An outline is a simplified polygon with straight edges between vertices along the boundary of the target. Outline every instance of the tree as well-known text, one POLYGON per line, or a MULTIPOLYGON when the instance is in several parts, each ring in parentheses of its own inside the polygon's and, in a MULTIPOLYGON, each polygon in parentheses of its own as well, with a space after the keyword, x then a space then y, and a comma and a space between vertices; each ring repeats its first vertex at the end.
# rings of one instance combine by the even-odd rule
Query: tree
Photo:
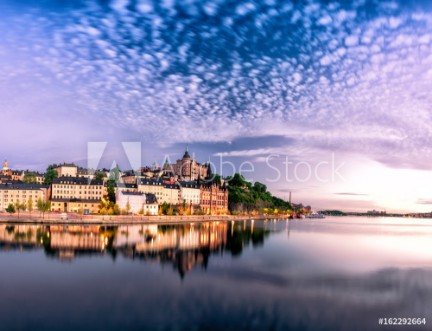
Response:
POLYGON ((115 204, 116 202, 115 187, 116 183, 113 179, 109 179, 107 182, 107 192, 109 201, 115 204))
POLYGON ((37 182, 36 177, 36 175, 32 172, 28 172, 24 174, 23 182, 28 183, 35 183, 37 182))
POLYGON ((170 210, 170 206, 171 208, 170 204, 166 203, 168 202, 163 202, 163 204, 161 206, 162 214, 164 215, 168 215, 170 210))
POLYGON ((40 198, 39 197, 37 204, 37 208, 42 214, 44 219, 44 214, 50 210, 51 206, 51 202, 49 200, 45 201, 44 201, 40 198))
POLYGON ((15 212, 15 208, 13 204, 11 202, 6 209, 6 212, 10 214, 16 213, 15 212))
POLYGON ((120 170, 117 164, 113 169, 112 168, 109 174, 109 180, 111 180, 115 182, 115 183, 119 181, 120 177, 120 170))
POLYGON ((58 172, 54 169, 58 167, 57 166, 56 164, 53 164, 48 166, 46 171, 44 183, 47 185, 51 185, 54 179, 58 177, 58 172))
POLYGON ((113 214, 115 215, 119 215, 120 213, 120 209, 118 205, 116 204, 115 203, 113 207, 112 211, 113 209, 113 214))
POLYGON ((131 210, 131 206, 129 201, 129 197, 128 199, 125 207, 126 214, 129 214, 131 210))
POLYGON ((27 210, 31 213, 33 210, 33 201, 31 197, 30 197, 27 202, 27 210))
POLYGON ((19 218, 20 212, 21 210, 25 212, 26 206, 25 204, 20 202, 21 201, 16 201, 15 204, 15 208, 18 214, 18 218, 19 218))
POLYGON ((255 182, 253 186, 253 190, 254 190, 259 193, 264 193, 268 190, 267 189, 266 185, 263 184, 259 182, 255 182))
POLYGON ((139 215, 144 215, 144 203, 138 212, 139 215))
POLYGON ((95 174, 95 178, 99 180, 103 180, 105 176, 106 175, 102 172, 98 172, 95 174))

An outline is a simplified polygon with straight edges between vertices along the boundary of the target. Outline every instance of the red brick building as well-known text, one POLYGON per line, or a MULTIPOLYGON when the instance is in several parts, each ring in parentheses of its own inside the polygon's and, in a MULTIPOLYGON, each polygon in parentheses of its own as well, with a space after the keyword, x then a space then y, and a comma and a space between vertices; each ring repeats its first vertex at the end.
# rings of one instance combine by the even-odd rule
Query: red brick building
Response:
POLYGON ((209 183, 210 184, 202 184, 200 188, 200 208, 207 214, 224 214, 228 212, 228 190, 226 186, 221 186, 214 183, 213 184, 209 183))

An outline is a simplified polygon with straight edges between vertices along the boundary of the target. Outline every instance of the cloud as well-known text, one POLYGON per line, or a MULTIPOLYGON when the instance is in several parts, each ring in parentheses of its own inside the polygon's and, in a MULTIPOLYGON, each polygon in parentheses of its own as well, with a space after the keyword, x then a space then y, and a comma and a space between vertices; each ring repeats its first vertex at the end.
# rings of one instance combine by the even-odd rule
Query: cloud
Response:
MULTIPOLYGON (((51 95, 65 95, 65 100, 72 100, 67 119, 78 127, 83 116, 95 123, 93 130, 103 136, 106 127, 116 128, 118 139, 132 132, 146 140, 166 147, 179 142, 199 142, 216 143, 246 137, 259 137, 271 134, 295 139, 295 151, 313 147, 317 152, 331 150, 360 154, 394 167, 426 168, 432 155, 430 126, 432 97, 429 90, 432 84, 431 65, 431 43, 432 15, 428 9, 381 5, 373 11, 361 2, 339 5, 311 1, 307 4, 288 5, 277 1, 262 2, 246 1, 230 7, 227 1, 165 1, 161 2, 116 0, 107 2, 81 1, 79 5, 51 8, 51 1, 43 2, 26 15, 22 14, 25 5, 7 0, 5 7, 15 8, 14 12, 0 22, 0 33, 6 36, 0 48, 0 98, 18 101, 9 105, 18 113, 37 113, 40 109, 30 103, 21 102, 20 98, 36 87, 51 95)), ((250 146, 230 152, 232 156, 256 156, 273 151, 271 146, 259 147, 250 146)), ((61 108, 63 101, 51 99, 47 109, 61 108)), ((65 118, 54 110, 48 116, 65 118)))
POLYGON ((416 203, 418 204, 425 205, 432 205, 432 199, 418 199, 416 203))

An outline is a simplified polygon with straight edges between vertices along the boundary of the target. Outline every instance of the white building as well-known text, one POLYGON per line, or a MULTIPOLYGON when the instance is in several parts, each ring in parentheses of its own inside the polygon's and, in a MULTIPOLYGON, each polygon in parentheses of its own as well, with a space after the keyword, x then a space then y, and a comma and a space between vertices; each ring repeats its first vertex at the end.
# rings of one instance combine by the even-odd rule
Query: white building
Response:
POLYGON ((121 210, 127 210, 129 204, 129 208, 128 212, 134 214, 139 214, 142 210, 144 215, 158 215, 159 210, 157 200, 154 194, 146 194, 139 192, 117 191, 116 198, 116 202, 121 210))
POLYGON ((180 186, 180 192, 181 200, 182 204, 183 202, 187 204, 198 205, 200 204, 200 185, 195 182, 179 182, 180 186))

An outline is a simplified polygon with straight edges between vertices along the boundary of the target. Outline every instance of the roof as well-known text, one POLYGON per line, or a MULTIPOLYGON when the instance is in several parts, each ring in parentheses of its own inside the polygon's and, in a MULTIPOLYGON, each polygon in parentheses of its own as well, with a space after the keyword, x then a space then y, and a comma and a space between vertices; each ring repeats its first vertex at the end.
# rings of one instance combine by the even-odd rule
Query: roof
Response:
POLYGON ((179 186, 176 184, 164 184, 164 187, 168 189, 179 189, 179 186))
POLYGON ((155 195, 150 193, 147 193, 146 196, 146 204, 153 204, 157 203, 157 199, 155 195))
POLYGON ((98 203, 102 201, 99 199, 82 199, 74 198, 70 199, 64 198, 58 198, 56 199, 51 199, 51 202, 67 202, 84 203, 98 203))
POLYGON ((126 195, 135 196, 143 196, 144 194, 145 193, 138 192, 122 191, 118 191, 118 194, 126 195))
POLYGON ((33 183, 7 183, 5 184, 0 184, 0 190, 35 190, 46 189, 50 186, 46 185, 39 184, 33 183))
POLYGON ((147 178, 142 178, 139 183, 141 184, 139 185, 163 185, 163 183, 161 179, 147 178))
POLYGON ((103 185, 103 181, 99 179, 93 179, 89 180, 88 178, 82 177, 73 177, 64 176, 57 178, 53 179, 53 184, 66 184, 85 185, 103 185))
POLYGON ((64 167, 73 167, 78 168, 75 164, 71 163, 65 163, 57 165, 57 168, 64 167))
POLYGON ((137 184, 133 183, 115 183, 116 188, 117 187, 124 188, 137 188, 137 184))
POLYGON ((191 188, 199 188, 200 186, 197 182, 191 181, 181 181, 178 183, 182 186, 180 187, 191 188))
POLYGON ((188 147, 186 147, 185 154, 184 152, 183 159, 189 158, 190 160, 189 150, 188 152, 188 147))
POLYGON ((36 171, 33 171, 27 170, 23 172, 25 173, 23 174, 32 174, 36 176, 37 177, 42 177, 46 175, 44 173, 40 173, 36 171))

